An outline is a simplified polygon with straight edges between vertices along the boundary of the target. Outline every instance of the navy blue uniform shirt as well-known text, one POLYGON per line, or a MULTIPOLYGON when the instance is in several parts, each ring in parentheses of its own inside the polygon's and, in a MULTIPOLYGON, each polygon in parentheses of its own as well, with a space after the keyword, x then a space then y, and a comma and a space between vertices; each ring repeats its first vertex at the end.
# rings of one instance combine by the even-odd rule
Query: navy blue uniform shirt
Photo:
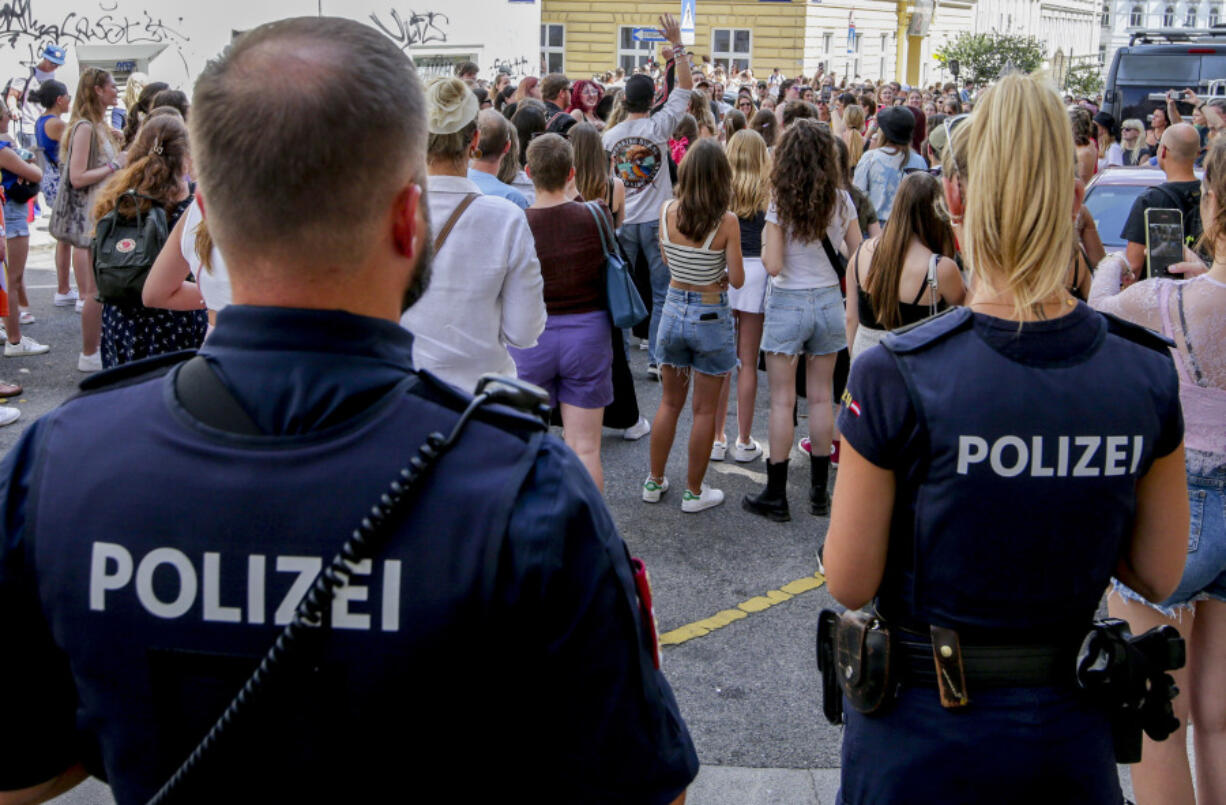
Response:
MULTIPOLYGON (((216 718, 284 624, 312 579, 431 431, 449 431, 465 401, 454 390, 410 369, 411 337, 395 324, 342 313, 233 306, 222 312, 203 354, 268 437, 221 433, 192 418, 177 401, 171 369, 82 394, 32 425, 0 469, 0 632, 4 727, 0 732, 0 790, 29 786, 51 777, 77 759, 110 782, 119 803, 143 802, 165 780, 216 718)), ((209 759, 192 793, 200 801, 267 797, 282 801, 355 801, 394 797, 409 801, 670 802, 694 779, 698 760, 668 684, 654 664, 626 549, 585 469, 561 441, 508 412, 478 416, 429 477, 384 550, 359 565, 294 670, 278 682, 209 759)))
MULTIPOLYGON (((838 423, 847 443, 876 466, 894 471, 896 486, 885 571, 875 604, 887 619, 926 634, 929 623, 957 629, 964 644, 1071 643, 1084 636, 1122 552, 1128 548, 1135 516, 1137 480, 1181 443, 1183 429, 1176 371, 1158 336, 1080 305, 1057 319, 1019 324, 958 308, 906 331, 897 332, 856 359, 838 423)), ((889 712, 866 716, 847 709, 840 800, 841 805, 874 805, 886 802, 951 805, 1047 801, 1083 805, 1119 805, 1120 795, 1108 716, 1068 686, 979 689, 968 679, 969 707, 955 711, 943 709, 935 686, 907 685, 889 712)))

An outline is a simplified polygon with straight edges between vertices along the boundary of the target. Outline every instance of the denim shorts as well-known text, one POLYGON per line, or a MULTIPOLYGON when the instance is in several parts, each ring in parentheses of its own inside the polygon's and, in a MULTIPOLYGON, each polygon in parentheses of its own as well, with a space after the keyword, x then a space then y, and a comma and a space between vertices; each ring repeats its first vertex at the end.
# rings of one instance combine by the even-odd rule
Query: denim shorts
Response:
POLYGON ((722 375, 731 371, 737 364, 735 331, 728 299, 726 293, 704 293, 685 291, 669 287, 661 315, 657 339, 657 358, 660 365, 683 369, 689 368, 706 375, 722 375))
POLYGON ((29 231, 27 219, 28 215, 28 207, 26 203, 18 203, 7 200, 4 205, 4 226, 6 238, 29 237, 29 231))
MULTIPOLYGON (((1175 616, 1180 607, 1189 607, 1200 600, 1213 599, 1226 602, 1226 467, 1203 469, 1195 466, 1195 454, 1189 450, 1188 490, 1190 510, 1190 526, 1185 567, 1178 588, 1167 600, 1150 605, 1169 616, 1175 616)), ((1149 603, 1117 580, 1113 582, 1115 590, 1129 600, 1149 603)))
POLYGON ((785 289, 772 286, 769 290, 765 308, 765 318, 761 348, 763 352, 790 355, 826 355, 836 353, 846 347, 845 315, 842 295, 838 286, 810 289, 785 289))

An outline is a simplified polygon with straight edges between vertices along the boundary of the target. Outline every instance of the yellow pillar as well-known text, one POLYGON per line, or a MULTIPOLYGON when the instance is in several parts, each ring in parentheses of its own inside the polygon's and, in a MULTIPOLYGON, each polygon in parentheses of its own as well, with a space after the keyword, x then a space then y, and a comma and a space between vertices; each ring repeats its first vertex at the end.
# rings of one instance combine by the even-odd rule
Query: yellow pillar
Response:
POLYGON ((913 36, 915 37, 908 37, 908 46, 907 77, 904 83, 911 86, 918 85, 920 78, 920 73, 921 59, 923 48, 923 37, 913 36))
POLYGON ((895 72, 895 80, 904 83, 904 65, 908 64, 909 59, 907 31, 911 17, 907 11, 907 0, 897 0, 896 6, 897 20, 895 72))

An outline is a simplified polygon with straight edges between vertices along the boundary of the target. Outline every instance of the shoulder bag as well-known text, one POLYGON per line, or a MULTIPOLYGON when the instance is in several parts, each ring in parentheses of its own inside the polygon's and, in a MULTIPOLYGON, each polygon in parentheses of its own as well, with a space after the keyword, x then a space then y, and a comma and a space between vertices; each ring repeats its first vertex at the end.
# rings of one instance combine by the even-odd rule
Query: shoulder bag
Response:
POLYGON ((462 215, 475 200, 482 194, 479 193, 468 193, 460 202, 439 231, 434 240, 433 249, 435 255, 437 255, 441 249, 455 225, 462 215))
POLYGON ((97 158, 97 135, 92 130, 92 125, 86 121, 79 121, 68 134, 60 188, 55 200, 49 225, 49 232, 57 240, 68 242, 78 248, 89 248, 93 238, 93 229, 90 206, 94 196, 94 191, 100 183, 78 189, 71 184, 70 177, 73 141, 78 126, 87 125, 91 127, 88 167, 93 168, 97 158))
POLYGON ((613 325, 618 328, 631 328, 647 317, 648 311, 618 250, 616 240, 608 221, 604 217, 594 201, 585 204, 594 219, 600 236, 605 258, 605 279, 606 303, 613 325))

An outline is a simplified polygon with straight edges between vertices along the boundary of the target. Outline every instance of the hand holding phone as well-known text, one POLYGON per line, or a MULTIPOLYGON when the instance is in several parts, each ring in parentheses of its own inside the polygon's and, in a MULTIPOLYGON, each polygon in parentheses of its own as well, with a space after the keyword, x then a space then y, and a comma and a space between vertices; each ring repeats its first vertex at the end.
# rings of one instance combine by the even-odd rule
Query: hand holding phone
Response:
POLYGON ((1184 250, 1183 215, 1179 209, 1150 208, 1145 210, 1147 265, 1146 278, 1163 277, 1172 277, 1179 278, 1182 274, 1170 270, 1171 266, 1183 262, 1184 250))

